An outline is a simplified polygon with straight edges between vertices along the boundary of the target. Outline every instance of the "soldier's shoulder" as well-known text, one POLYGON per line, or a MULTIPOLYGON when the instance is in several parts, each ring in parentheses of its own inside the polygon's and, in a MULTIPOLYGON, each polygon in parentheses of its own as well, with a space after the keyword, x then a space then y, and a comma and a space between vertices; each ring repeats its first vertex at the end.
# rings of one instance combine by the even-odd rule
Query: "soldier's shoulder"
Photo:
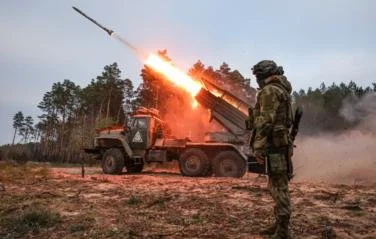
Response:
POLYGON ((281 93, 281 89, 277 86, 273 84, 267 84, 267 85, 263 87, 263 88, 260 92, 260 94, 279 94, 281 93))

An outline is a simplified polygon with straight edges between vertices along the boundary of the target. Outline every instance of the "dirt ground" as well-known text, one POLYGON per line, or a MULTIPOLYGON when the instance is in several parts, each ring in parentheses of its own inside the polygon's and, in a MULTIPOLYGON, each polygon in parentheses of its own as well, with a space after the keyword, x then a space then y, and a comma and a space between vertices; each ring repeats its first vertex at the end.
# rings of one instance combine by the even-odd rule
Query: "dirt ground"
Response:
MULTIPOLYGON (((30 165, 16 166, 0 164, 0 238, 262 238, 258 232, 273 222, 273 204, 267 189, 266 178, 248 174, 241 179, 221 178, 196 178, 182 177, 177 170, 167 169, 147 168, 143 173, 135 175, 103 175, 100 168, 86 168, 85 178, 81 178, 81 169, 77 167, 57 167, 42 165, 30 165)), ((295 238, 376 238, 376 185, 331 185, 315 183, 292 183, 290 185, 293 213, 291 224, 291 232, 295 238)))

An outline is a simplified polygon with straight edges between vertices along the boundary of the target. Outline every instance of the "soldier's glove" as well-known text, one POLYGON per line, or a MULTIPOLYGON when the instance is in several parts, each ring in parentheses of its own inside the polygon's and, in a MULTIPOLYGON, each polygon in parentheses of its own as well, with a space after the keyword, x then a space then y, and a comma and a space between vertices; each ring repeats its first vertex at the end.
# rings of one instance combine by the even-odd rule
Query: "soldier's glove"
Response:
POLYGON ((262 153, 256 151, 255 154, 255 158, 258 163, 262 165, 264 165, 265 161, 265 155, 262 153))

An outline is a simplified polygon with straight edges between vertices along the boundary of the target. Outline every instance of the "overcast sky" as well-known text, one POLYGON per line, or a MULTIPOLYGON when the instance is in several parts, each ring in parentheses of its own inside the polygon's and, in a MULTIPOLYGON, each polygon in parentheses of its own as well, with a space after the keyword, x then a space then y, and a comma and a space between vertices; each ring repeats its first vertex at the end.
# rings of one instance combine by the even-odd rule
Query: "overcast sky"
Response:
POLYGON ((122 71, 122 76, 131 79, 135 85, 139 85, 142 62, 127 49, 71 9, 71 5, 76 6, 109 28, 114 30, 138 47, 149 53, 161 49, 168 49, 170 56, 181 69, 186 70, 199 59, 205 64, 217 67, 225 60, 233 69, 237 69, 246 77, 251 77, 249 68, 259 61, 265 59, 272 59, 284 67, 286 76, 290 79, 295 91, 301 88, 318 87, 322 81, 327 84, 353 81, 360 85, 367 86, 376 81, 376 13, 376 1, 366 0, 264 1, 232 0, 225 1, 205 0, 113 1, 84 0, 80 1, 30 1, 2 0, 0 4, 0 27, 1 31, 0 46, 0 122, 1 128, 0 145, 11 142, 12 136, 12 117, 19 109, 26 115, 32 115, 36 121, 39 113, 37 106, 45 92, 50 90, 53 83, 69 79, 84 87, 101 72, 105 65, 118 62, 122 71))

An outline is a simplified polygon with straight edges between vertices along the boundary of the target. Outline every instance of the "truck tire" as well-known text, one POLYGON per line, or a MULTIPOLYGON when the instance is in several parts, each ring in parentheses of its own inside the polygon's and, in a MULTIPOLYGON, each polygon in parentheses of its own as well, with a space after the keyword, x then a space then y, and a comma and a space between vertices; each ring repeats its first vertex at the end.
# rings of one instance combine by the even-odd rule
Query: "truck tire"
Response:
POLYGON ((125 166, 128 174, 129 173, 138 173, 142 172, 144 165, 143 163, 139 164, 135 164, 134 162, 130 162, 132 163, 127 163, 125 166))
POLYGON ((121 174, 122 171, 124 167, 124 156, 121 150, 117 148, 111 148, 107 150, 106 150, 102 158, 102 169, 105 174, 121 174))
POLYGON ((214 158, 214 171, 216 177, 232 177, 239 178, 243 176, 246 172, 246 161, 237 153, 233 151, 225 151, 218 153, 214 158))
POLYGON ((183 176, 197 177, 202 176, 208 176, 209 173, 211 169, 211 163, 206 154, 203 150, 196 148, 191 148, 187 149, 180 155, 179 160, 179 165, 180 171, 183 176))

